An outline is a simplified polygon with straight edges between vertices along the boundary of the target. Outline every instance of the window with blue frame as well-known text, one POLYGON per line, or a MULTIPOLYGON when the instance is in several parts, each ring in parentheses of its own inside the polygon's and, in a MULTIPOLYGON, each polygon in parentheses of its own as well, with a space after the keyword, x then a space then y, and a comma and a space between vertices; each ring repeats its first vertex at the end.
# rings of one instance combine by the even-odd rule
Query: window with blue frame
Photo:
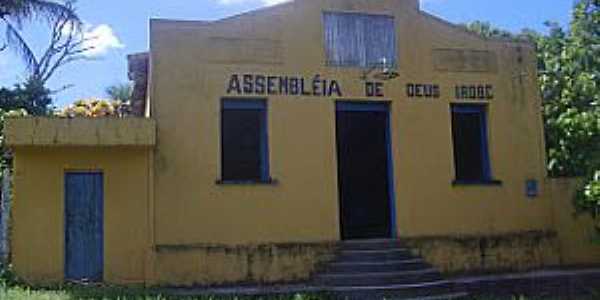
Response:
POLYGON ((452 106, 452 125, 456 179, 455 183, 487 183, 492 182, 488 146, 486 105, 474 105, 458 104, 452 106))
POLYGON ((267 105, 266 100, 260 99, 223 99, 221 110, 221 136, 222 166, 221 181, 224 183, 241 183, 264 182, 269 181, 268 145, 267 134, 267 105))

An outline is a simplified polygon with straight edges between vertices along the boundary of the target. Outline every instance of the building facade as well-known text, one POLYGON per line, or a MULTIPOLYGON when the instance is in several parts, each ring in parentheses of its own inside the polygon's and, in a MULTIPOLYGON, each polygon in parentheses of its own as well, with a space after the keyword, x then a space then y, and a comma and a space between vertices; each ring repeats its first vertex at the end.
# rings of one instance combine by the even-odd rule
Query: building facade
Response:
POLYGON ((484 269, 527 269, 551 265, 600 263, 600 249, 590 243, 591 219, 571 217, 570 199, 574 183, 546 179, 544 139, 534 45, 525 42, 484 39, 419 10, 419 0, 298 0, 212 22, 159 20, 150 21, 150 54, 136 57, 148 61, 147 86, 144 118, 93 120, 20 119, 7 121, 7 142, 15 151, 15 196, 13 216, 12 255, 17 273, 30 281, 50 282, 86 278, 118 283, 144 283, 150 285, 208 285, 241 282, 275 282, 307 279, 317 266, 332 257, 337 241, 356 239, 403 239, 443 272, 460 272, 484 269))

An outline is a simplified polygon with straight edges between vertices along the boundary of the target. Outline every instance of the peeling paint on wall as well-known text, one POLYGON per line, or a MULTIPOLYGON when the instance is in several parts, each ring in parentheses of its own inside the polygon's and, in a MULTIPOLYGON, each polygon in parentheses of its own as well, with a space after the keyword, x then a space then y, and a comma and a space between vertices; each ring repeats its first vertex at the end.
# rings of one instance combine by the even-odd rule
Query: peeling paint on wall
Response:
POLYGON ((334 258, 335 243, 305 244, 272 244, 232 246, 218 245, 186 245, 156 246, 156 280, 155 284, 161 286, 206 286, 247 283, 285 283, 306 280, 322 264, 334 258))
POLYGON ((430 263, 445 273, 471 273, 501 271, 525 271, 547 266, 555 266, 560 264, 559 249, 559 242, 555 231, 524 231, 493 235, 450 236, 426 237, 407 239, 406 244, 412 247, 430 263))

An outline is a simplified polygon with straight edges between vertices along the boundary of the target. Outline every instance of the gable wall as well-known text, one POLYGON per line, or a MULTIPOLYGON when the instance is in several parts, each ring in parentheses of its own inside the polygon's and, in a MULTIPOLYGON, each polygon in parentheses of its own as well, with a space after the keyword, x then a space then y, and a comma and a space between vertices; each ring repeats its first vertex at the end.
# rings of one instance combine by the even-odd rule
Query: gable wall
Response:
POLYGON ((339 236, 338 203, 335 144, 335 97, 268 96, 271 176, 280 183, 272 186, 220 186, 215 183, 220 177, 220 140, 219 120, 220 98, 226 96, 231 74, 253 74, 297 76, 312 80, 317 73, 323 78, 339 80, 345 99, 372 101, 391 100, 394 170, 396 191, 397 231, 400 236, 497 233, 550 228, 551 211, 546 194, 532 200, 525 197, 525 180, 532 179, 543 181, 545 174, 539 97, 535 81, 535 56, 531 45, 484 40, 416 10, 414 1, 387 0, 371 1, 328 0, 324 1, 299 1, 211 23, 178 22, 155 20, 151 25, 152 79, 152 115, 159 122, 155 166, 156 244, 173 245, 201 243, 230 244, 338 240, 339 236), (379 99, 366 97, 360 69, 325 67, 321 20, 322 11, 352 11, 395 16, 398 44, 399 78, 385 82, 385 98, 379 99), (464 84, 492 84, 496 96, 489 104, 490 155, 494 177, 504 183, 500 186, 455 187, 449 105, 454 102, 454 86, 464 84), (460 69, 461 62, 445 62, 445 58, 456 58, 456 49, 488 53, 497 60, 484 68, 469 66, 460 69), (441 85, 442 95, 439 99, 408 99, 405 89, 407 83, 433 83, 441 85))

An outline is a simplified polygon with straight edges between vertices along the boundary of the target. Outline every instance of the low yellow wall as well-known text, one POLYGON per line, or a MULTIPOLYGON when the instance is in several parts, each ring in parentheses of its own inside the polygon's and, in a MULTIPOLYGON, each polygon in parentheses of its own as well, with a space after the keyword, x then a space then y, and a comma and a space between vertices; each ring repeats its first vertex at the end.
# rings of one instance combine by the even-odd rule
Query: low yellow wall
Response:
POLYGON ((416 237, 407 239, 407 244, 412 247, 429 262, 445 273, 459 273, 509 271, 524 271, 551 266, 579 266, 600 265, 600 245, 597 240, 597 236, 594 221, 589 214, 577 214, 573 204, 573 200, 578 183, 576 179, 546 179, 543 186, 545 198, 530 200, 541 202, 547 212, 547 218, 543 218, 549 225, 545 230, 518 231, 501 233, 484 233, 477 235, 452 235, 416 237))
POLYGON ((414 238, 407 240, 407 244, 415 249, 417 253, 444 273, 448 274, 461 273, 472 273, 500 271, 525 271, 550 266, 558 266, 560 262, 560 244, 554 231, 530 231, 528 232, 517 232, 493 235, 471 236, 449 236, 414 238))
POLYGON ((232 247, 223 245, 167 246, 157 246, 155 257, 155 279, 152 285, 167 286, 193 286, 220 285, 236 283, 275 283, 299 281, 308 279, 318 266, 332 258, 336 246, 332 243, 321 243, 317 244, 288 244, 252 245, 232 247))
MULTIPOLYGON (((15 196, 12 229, 12 244, 13 264, 18 275, 32 283, 58 283, 63 280, 64 250, 64 206, 63 175, 66 170, 103 170, 105 178, 105 282, 123 284, 141 283, 163 286, 219 285, 246 282, 268 283, 293 281, 307 279, 319 264, 331 259, 335 248, 335 242, 254 245, 250 243, 239 245, 192 244, 152 245, 151 171, 152 153, 148 147, 15 147, 15 196)), ((543 182, 543 193, 547 197, 531 200, 542 202, 549 217, 547 229, 498 233, 489 232, 478 235, 460 235, 426 236, 406 238, 407 245, 413 247, 428 261, 446 273, 458 273, 502 271, 523 271, 547 266, 600 264, 600 246, 592 244, 594 221, 587 215, 576 216, 572 203, 573 194, 577 184, 575 180, 548 179, 543 182)))
POLYGON ((108 148, 74 147, 66 148, 34 147, 16 147, 15 152, 14 200, 12 215, 12 238, 11 242, 12 260, 16 274, 31 283, 59 283, 64 277, 64 172, 71 170, 99 170, 103 172, 105 181, 104 192, 104 278, 106 282, 124 284, 141 283, 145 282, 146 249, 148 249, 148 202, 149 196, 148 165, 150 152, 148 148, 128 148, 124 147, 108 148))
POLYGON ((577 214, 573 204, 573 196, 578 185, 578 181, 571 179, 548 179, 546 185, 548 191, 552 197, 553 222, 557 232, 560 245, 561 264, 566 265, 583 265, 596 264, 600 265, 600 244, 597 239, 599 233, 595 232, 596 228, 593 220, 589 214, 577 214))

